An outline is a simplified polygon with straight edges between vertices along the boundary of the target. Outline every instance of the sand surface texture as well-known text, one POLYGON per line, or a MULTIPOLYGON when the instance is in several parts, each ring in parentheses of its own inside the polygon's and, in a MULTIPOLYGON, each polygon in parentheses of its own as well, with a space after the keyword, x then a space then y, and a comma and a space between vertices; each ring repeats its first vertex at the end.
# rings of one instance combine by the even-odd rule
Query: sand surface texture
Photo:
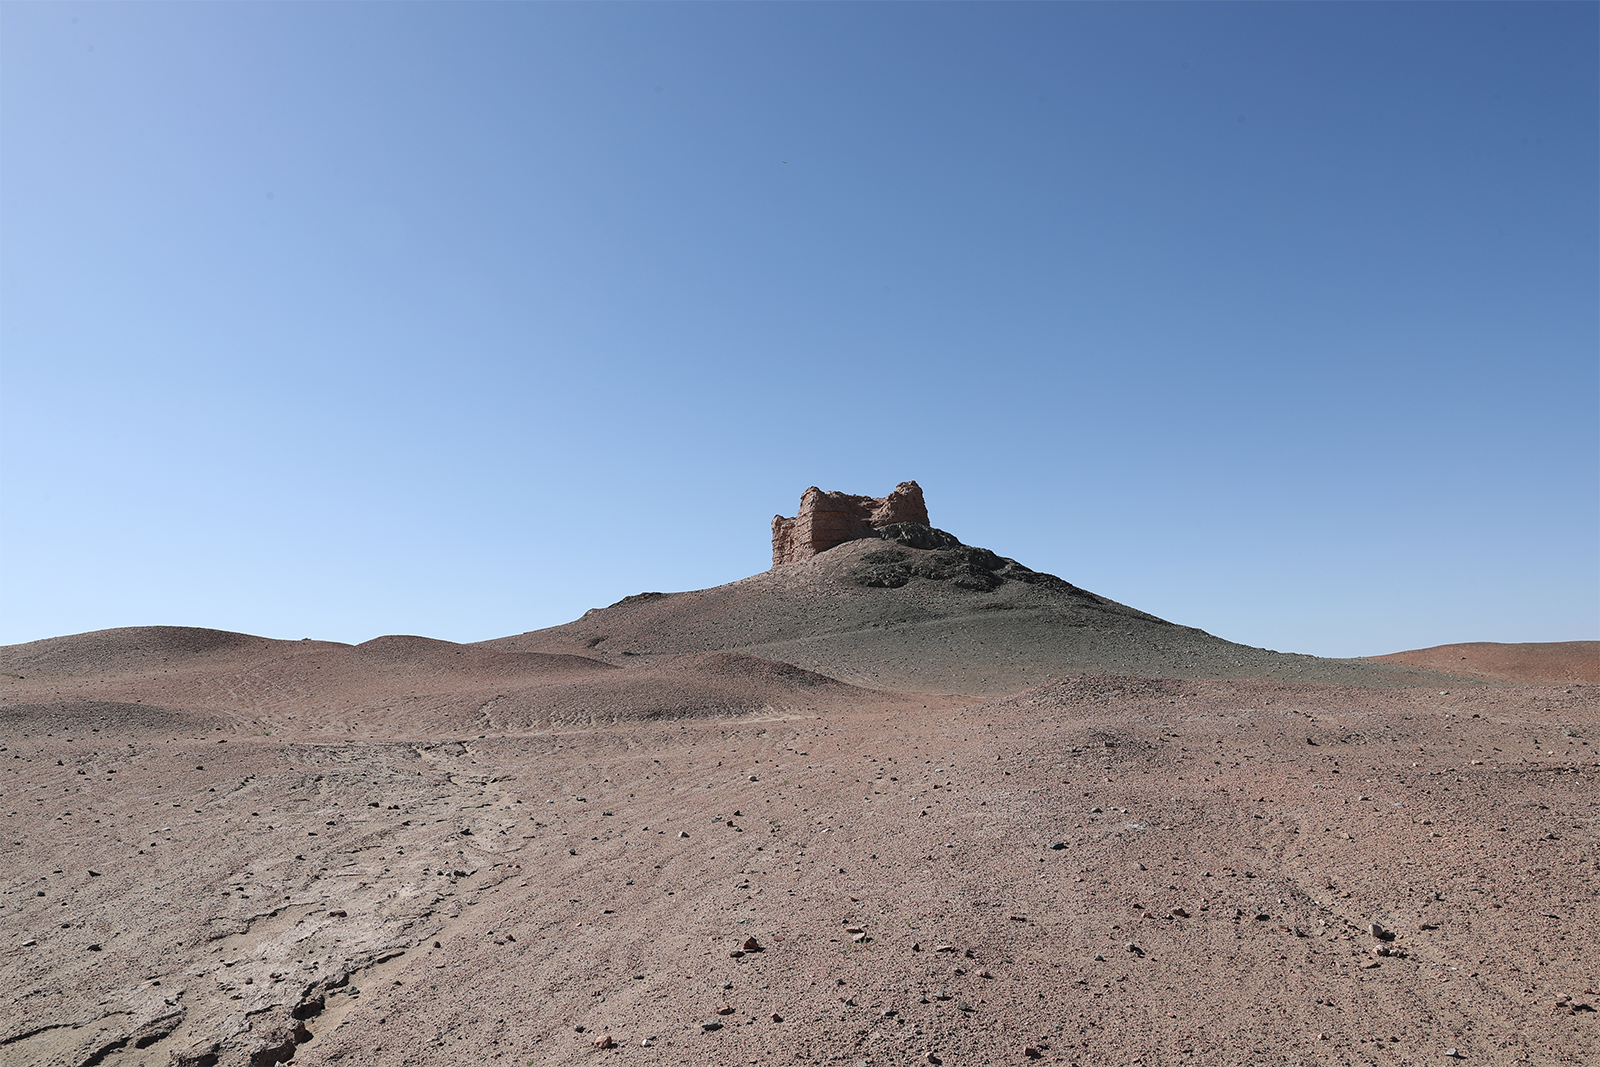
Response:
POLYGON ((107 631, 0 648, 0 998, 0 1064, 1011 1064, 1580 1064, 1600 1062, 1600 924, 1594 647, 1524 646, 1511 658, 1430 649, 1388 662, 1319 660, 1238 646, 1023 570, 876 542, 858 542, 720 589, 630 599, 562 627, 472 646, 400 636, 354 646, 162 627, 107 631))

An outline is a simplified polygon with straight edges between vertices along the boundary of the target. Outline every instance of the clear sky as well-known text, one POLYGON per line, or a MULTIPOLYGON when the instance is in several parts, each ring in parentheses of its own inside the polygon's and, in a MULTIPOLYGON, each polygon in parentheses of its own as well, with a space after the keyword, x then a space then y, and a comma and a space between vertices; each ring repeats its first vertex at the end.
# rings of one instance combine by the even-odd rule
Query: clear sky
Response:
POLYGON ((808 484, 879 496, 904 478, 923 484, 935 526, 1118 600, 1240 642, 1325 655, 1371 654, 1448 642, 1600 638, 1600 359, 1598 355, 1597 4, 9 4, 0 5, 0 643, 124 625, 178 624, 351 641, 397 632, 473 641, 555 624, 634 592, 709 587, 768 567, 770 516, 791 513, 808 484))

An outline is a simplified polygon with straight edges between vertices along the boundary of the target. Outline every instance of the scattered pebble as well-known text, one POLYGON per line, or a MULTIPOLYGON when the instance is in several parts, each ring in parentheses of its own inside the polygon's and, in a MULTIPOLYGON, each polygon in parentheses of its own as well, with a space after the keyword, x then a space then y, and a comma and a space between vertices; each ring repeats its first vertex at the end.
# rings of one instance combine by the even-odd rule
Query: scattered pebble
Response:
POLYGON ((703 1032, 711 1032, 723 1028, 723 1023, 716 1020, 709 1020, 699 1024, 703 1032))
POLYGON ((1058 840, 1051 843, 1049 847, 1052 850, 1063 850, 1067 848, 1067 844, 1063 841, 1058 840))
POLYGON ((597 1038, 592 1042, 592 1046, 597 1049, 609 1049, 617 1047, 612 1035, 606 1034, 597 1038))

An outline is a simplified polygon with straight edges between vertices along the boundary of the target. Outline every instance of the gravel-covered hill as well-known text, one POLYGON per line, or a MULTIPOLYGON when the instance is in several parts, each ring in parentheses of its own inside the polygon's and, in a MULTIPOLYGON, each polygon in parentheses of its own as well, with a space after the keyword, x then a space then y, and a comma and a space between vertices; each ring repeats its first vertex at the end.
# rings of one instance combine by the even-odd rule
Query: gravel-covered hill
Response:
POLYGON ((1168 622, 985 550, 966 546, 940 531, 900 523, 881 539, 853 540, 809 559, 706 590, 635 595, 564 625, 486 642, 480 648, 576 653, 619 664, 674 653, 731 650, 786 662, 865 686, 942 694, 995 694, 1011 692, 1064 675, 1091 672, 1170 678, 1246 678, 1377 686, 1432 684, 1442 677, 1408 665, 1287 654, 1233 643, 1192 627, 1168 622))

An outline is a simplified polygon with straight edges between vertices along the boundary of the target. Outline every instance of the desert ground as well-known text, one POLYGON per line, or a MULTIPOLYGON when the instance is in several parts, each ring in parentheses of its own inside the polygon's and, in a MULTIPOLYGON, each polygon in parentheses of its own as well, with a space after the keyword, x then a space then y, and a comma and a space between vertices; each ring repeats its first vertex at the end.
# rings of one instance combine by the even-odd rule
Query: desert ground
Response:
POLYGON ((173 627, 108 630, 0 648, 0 1064, 17 1065, 788 1064, 1600 1064, 1599 643, 1449 646, 1369 660, 1328 660, 1244 647, 1136 610, 996 556, 863 539, 714 590, 635 596, 562 626, 468 646, 402 635, 351 646, 173 627))

